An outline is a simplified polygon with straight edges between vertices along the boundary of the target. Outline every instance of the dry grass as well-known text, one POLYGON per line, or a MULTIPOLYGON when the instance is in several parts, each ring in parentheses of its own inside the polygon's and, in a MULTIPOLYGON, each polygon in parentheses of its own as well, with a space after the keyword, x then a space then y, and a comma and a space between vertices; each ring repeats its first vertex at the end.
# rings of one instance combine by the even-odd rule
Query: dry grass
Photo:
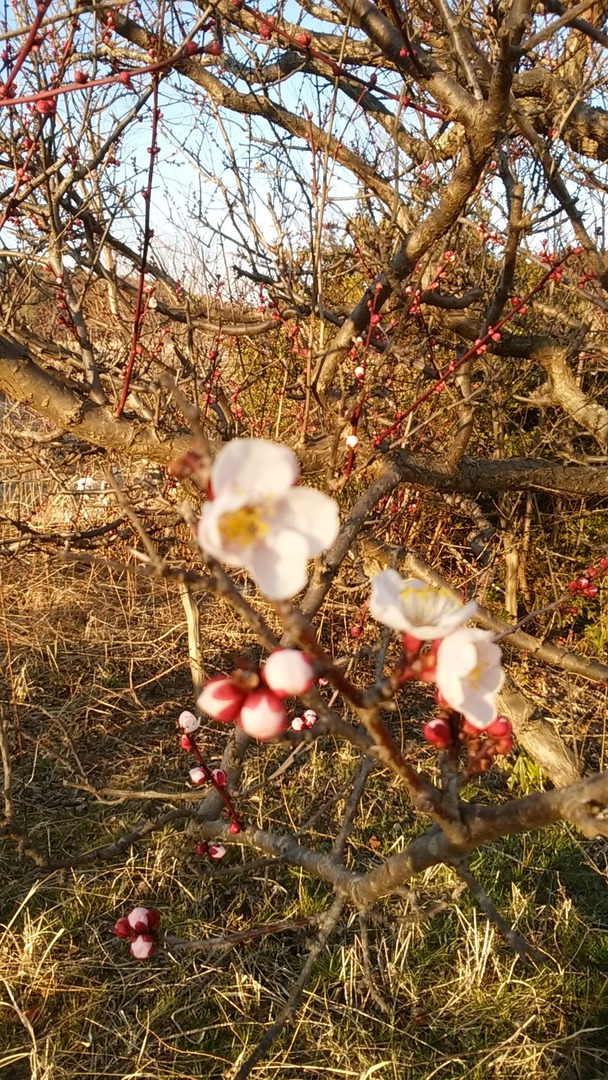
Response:
MULTIPOLYGON (((506 840, 479 854, 474 870, 508 919, 557 962, 542 969, 516 961, 447 868, 436 868, 417 882, 417 901, 394 898, 381 905, 370 929, 376 981, 390 1008, 390 1019, 381 1014, 366 982, 358 922, 348 914, 318 965, 292 1026, 252 1074, 260 1080, 433 1080, 600 1080, 608 1076, 608 905, 605 888, 608 865, 606 844, 584 842, 566 829, 506 840)), ((39 875, 9 840, 0 845, 0 1068, 10 1080, 71 1080, 102 1077, 156 1080, 224 1077, 253 1047, 279 1012, 306 957, 308 933, 302 929, 214 955, 157 953, 147 965, 138 964, 110 931, 117 916, 138 902, 159 906, 167 933, 197 939, 324 910, 328 887, 285 865, 254 866, 234 847, 219 868, 193 855, 195 837, 181 824, 159 831, 123 858, 81 870, 39 875)), ((40 850, 57 860, 113 840, 140 820, 172 805, 95 799, 77 783, 182 793, 189 764, 175 743, 174 717, 191 699, 184 616, 177 592, 162 582, 140 579, 97 567, 69 566, 30 547, 19 558, 4 562, 1 619, 7 678, 2 696, 14 734, 14 798, 18 818, 40 850)), ((340 822, 343 786, 357 764, 353 750, 327 739, 302 755, 293 769, 249 799, 246 815, 268 828, 302 830, 306 842, 325 848, 340 822)), ((424 824, 413 819, 401 788, 377 771, 372 775, 348 845, 348 857, 363 868, 401 846, 424 824)), ((605 701, 602 692, 552 675, 545 688, 561 700, 562 731, 576 732, 593 762, 604 760, 605 701)), ((251 640, 227 607, 201 598, 206 665, 211 672, 225 667, 227 655, 251 648, 251 640)), ((338 653, 354 650, 348 634, 350 599, 341 595, 323 616, 323 631, 338 653)), ((412 692, 393 721, 395 733, 421 756, 417 721, 423 701, 412 692)), ((258 748, 247 761, 243 785, 257 784, 286 754, 280 747, 258 748)), ((488 800, 506 794, 508 767, 479 783, 476 796, 488 800)), ((205 755, 214 764, 226 737, 216 725, 204 728, 205 755)), ((538 668, 521 674, 543 699, 538 668)))

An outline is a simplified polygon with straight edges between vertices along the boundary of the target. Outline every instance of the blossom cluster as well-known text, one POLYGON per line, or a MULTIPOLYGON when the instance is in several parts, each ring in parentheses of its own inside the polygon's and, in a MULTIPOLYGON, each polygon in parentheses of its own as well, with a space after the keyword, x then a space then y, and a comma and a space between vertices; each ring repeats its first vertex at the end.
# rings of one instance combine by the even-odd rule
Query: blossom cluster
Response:
MULTIPOLYGON (((395 570, 387 569, 372 578, 369 610, 374 618, 393 629, 401 632, 405 658, 402 679, 415 678, 436 684, 438 703, 444 711, 460 714, 464 719, 464 734, 478 734, 482 731, 491 732, 491 727, 497 720, 496 696, 504 680, 500 647, 494 642, 492 633, 478 628, 467 628, 462 625, 476 613, 476 602, 461 604, 446 589, 436 589, 416 579, 404 580, 395 570), (423 649, 423 642, 430 642, 429 649, 423 649)), ((424 726, 425 738, 436 745, 448 746, 452 736, 447 721, 442 717, 424 726)))
POLYGON ((222 675, 211 678, 203 688, 197 703, 200 710, 215 720, 225 723, 235 722, 249 736, 264 741, 282 734, 288 727, 287 714, 284 703, 286 698, 305 694, 313 686, 314 676, 312 663, 305 654, 293 649, 279 649, 270 655, 263 668, 259 671, 237 670, 229 676, 222 675))
POLYGON ((118 937, 129 942, 131 955, 136 959, 141 960, 148 959, 153 953, 156 941, 155 936, 159 928, 161 919, 160 913, 156 908, 136 907, 125 916, 118 919, 114 927, 114 934, 118 937))

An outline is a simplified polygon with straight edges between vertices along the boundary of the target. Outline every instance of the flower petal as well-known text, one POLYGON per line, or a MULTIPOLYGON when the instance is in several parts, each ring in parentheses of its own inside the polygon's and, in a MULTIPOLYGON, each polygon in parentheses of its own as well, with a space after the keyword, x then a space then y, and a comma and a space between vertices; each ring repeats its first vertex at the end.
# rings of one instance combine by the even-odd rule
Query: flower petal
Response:
POLYGON ((400 574, 395 569, 387 569, 375 575, 371 580, 371 594, 369 604, 370 615, 392 629, 399 631, 409 631, 409 625, 400 605, 400 592, 404 583, 400 574))
POLYGON ((237 493, 246 494, 250 499, 269 494, 282 494, 298 481, 299 475, 299 465, 293 452, 287 447, 262 439, 235 439, 223 447, 214 461, 211 472, 211 485, 213 496, 237 493))
POLYGON ((339 512, 337 503, 327 495, 313 488, 294 487, 278 501, 276 511, 276 523, 295 530, 305 537, 308 543, 308 557, 315 557, 328 548, 335 540, 339 530, 339 512))
POLYGON ((252 546, 248 552, 246 566, 263 594, 271 600, 290 599, 304 588, 308 580, 307 567, 309 545, 303 536, 291 529, 282 529, 277 526, 265 541, 252 546))
POLYGON ((266 662, 262 673, 265 683, 272 691, 280 696, 285 697, 306 693, 312 687, 314 676, 313 666, 308 656, 298 650, 292 649, 279 649, 270 655, 266 662))

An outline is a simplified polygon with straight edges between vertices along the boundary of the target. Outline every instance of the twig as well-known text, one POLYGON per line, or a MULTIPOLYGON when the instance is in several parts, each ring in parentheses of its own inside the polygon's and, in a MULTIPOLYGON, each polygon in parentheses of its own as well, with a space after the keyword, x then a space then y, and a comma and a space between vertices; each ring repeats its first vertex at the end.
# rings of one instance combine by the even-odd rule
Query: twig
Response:
POLYGON ((16 823, 14 816, 14 811, 12 795, 12 770, 8 732, 8 727, 3 709, 0 705, 0 755, 2 759, 4 811, 3 818, 0 822, 0 835, 8 836, 14 841, 21 852, 29 857, 40 867, 46 867, 47 863, 45 858, 32 842, 27 832, 16 823))
POLYGON ((279 1036, 285 1026, 290 1022, 300 998, 306 987, 318 958, 325 948, 338 923, 344 906, 343 898, 337 898, 321 919, 320 931, 316 942, 313 946, 298 978, 291 991, 286 1005, 275 1022, 268 1030, 252 1053, 239 1068, 235 1074, 233 1080, 246 1080, 254 1068, 279 1036))
POLYGON ((364 976, 367 987, 374 1002, 383 1013, 388 1016, 392 1016, 392 1010, 378 989, 376 983, 373 972, 369 939, 367 915, 363 912, 359 912, 359 918, 364 976))
POLYGON ((108 470, 105 474, 106 479, 110 486, 123 513, 138 534, 153 565, 159 565, 162 561, 154 543, 142 524, 116 480, 112 473, 108 470))
POLYGON ((311 915, 253 928, 239 932, 196 941, 177 938, 166 935, 162 939, 164 944, 172 950, 187 951, 212 951, 216 949, 230 948, 257 940, 263 937, 295 930, 318 924, 322 916, 316 915, 311 915))
POLYGON ((146 838, 154 832, 177 820, 194 817, 194 810, 185 807, 173 809, 153 821, 146 821, 112 843, 100 846, 82 854, 63 860, 45 863, 47 869, 54 870, 64 869, 87 865, 112 858, 117 855, 121 855, 137 842, 146 838))
POLYGON ((552 958, 528 943, 524 937, 514 930, 496 908, 480 884, 470 871, 465 860, 454 860, 451 865, 457 874, 466 885, 480 907, 522 960, 527 956, 538 964, 552 963, 552 958))
POLYGON ((342 857, 344 846, 352 828, 353 820, 365 788, 367 780, 374 766, 373 761, 365 757, 358 765, 353 775, 352 789, 348 798, 342 823, 334 841, 331 852, 331 857, 337 859, 342 857))

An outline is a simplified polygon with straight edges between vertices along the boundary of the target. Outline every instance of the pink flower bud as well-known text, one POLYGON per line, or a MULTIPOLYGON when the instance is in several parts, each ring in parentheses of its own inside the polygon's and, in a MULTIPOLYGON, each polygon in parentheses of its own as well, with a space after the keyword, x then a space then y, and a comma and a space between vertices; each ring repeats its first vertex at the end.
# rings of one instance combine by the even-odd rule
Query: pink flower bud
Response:
POLYGON ((461 722, 461 730, 467 735, 471 737, 477 738, 479 735, 482 729, 478 726, 472 723, 464 717, 462 717, 461 722))
POLYGON ((365 374, 365 370, 362 365, 358 365, 354 371, 355 378, 359 380, 364 378, 365 374))
POLYGON ((239 723, 243 730, 250 736, 261 740, 265 740, 275 737, 285 731, 287 726, 287 718, 282 702, 269 690, 258 689, 248 695, 242 708, 239 723))
POLYGON ((301 731, 307 726, 302 716, 298 716, 293 718, 291 725, 292 729, 296 731, 301 731))
POLYGON ((241 831, 241 827, 238 822, 233 821, 228 825, 228 830, 229 834, 234 835, 238 835, 241 831))
POLYGON ((355 434, 349 434, 345 439, 345 443, 348 449, 355 449, 359 443, 359 437, 355 434))
POLYGON ((202 768, 197 766, 189 770, 189 777, 192 784, 197 787, 208 781, 206 774, 202 768))
POLYGON ((186 751, 190 751, 192 749, 193 743, 190 735, 184 733, 180 738, 179 743, 180 747, 186 751))
POLYGON ((303 653, 297 650, 289 649, 280 649, 270 655, 264 667, 262 674, 266 685, 276 694, 284 697, 306 693, 313 686, 313 668, 310 659, 303 653))
POLYGON ((228 723, 236 720, 241 710, 245 696, 244 692, 237 686, 229 676, 216 676, 209 680, 204 687, 197 701, 198 708, 217 721, 228 723))
POLYGON ((226 854, 226 850, 224 846, 220 844, 209 844, 207 852, 209 856, 212 860, 217 861, 221 860, 226 854))
POLYGON ((227 776, 226 772, 222 769, 213 769, 212 774, 213 778, 218 786, 225 787, 227 783, 227 776))
POLYGON ((496 743, 495 748, 496 754, 505 755, 510 753, 513 749, 513 741, 511 736, 505 736, 496 743))
POLYGON ((160 914, 157 909, 153 908, 149 909, 144 907, 136 907, 129 912, 126 917, 128 923, 132 930, 139 934, 157 930, 160 923, 160 914))
POLYGON ((450 727, 445 720, 439 718, 435 718, 424 724, 422 728, 422 734, 424 739, 431 744, 441 749, 447 748, 451 742, 451 732, 450 727))
POLYGON ((485 730, 486 734, 492 738, 501 739, 506 736, 511 734, 511 724, 508 718, 499 715, 485 730))
POLYGON ((414 655, 418 653, 422 644, 421 640, 408 633, 403 633, 401 640, 404 652, 408 655, 414 655))
POLYGON ((303 719, 307 728, 309 728, 315 725, 318 718, 316 712, 311 709, 307 709, 303 714, 303 719))
POLYGON ((186 710, 181 713, 177 720, 177 724, 181 731, 185 733, 191 733, 197 730, 201 724, 201 718, 196 716, 191 712, 186 710))
POLYGON ((130 950, 131 954, 135 959, 142 960, 148 959, 152 954, 154 950, 154 939, 148 934, 139 934, 130 944, 130 950))
POLYGON ((114 927, 113 932, 116 936, 122 939, 127 940, 133 936, 133 931, 126 916, 118 919, 114 927))
POLYGON ((207 854, 208 850, 208 844, 205 842, 200 842, 196 844, 194 851, 197 856, 202 856, 207 854))

